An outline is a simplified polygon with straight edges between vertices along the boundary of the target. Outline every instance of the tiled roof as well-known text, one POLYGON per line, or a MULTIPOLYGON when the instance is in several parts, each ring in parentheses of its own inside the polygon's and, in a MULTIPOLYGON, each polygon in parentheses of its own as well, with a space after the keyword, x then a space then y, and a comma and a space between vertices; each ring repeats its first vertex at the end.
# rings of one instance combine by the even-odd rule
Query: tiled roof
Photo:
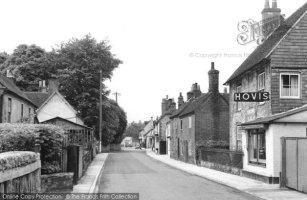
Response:
POLYGON ((285 112, 276 114, 268 117, 260 118, 257 119, 252 121, 241 124, 241 126, 251 125, 262 124, 267 124, 279 119, 296 114, 300 112, 305 111, 307 110, 307 105, 303 105, 305 106, 300 107, 290 110, 289 110, 285 112))
POLYGON ((197 98, 193 99, 191 99, 191 100, 187 106, 179 115, 180 117, 183 116, 184 116, 193 112, 197 109, 199 109, 197 108, 209 98, 207 97, 210 97, 212 93, 205 93, 203 94, 197 98))
POLYGON ((174 112, 170 117, 171 119, 174 118, 178 117, 181 112, 192 102, 188 101, 184 103, 181 107, 174 111, 174 112))
POLYGON ((12 80, 2 75, 0 75, 0 83, 9 91, 22 98, 32 104, 35 105, 34 102, 33 102, 18 88, 12 80))
POLYGON ((270 53, 286 34, 305 13, 307 10, 307 3, 306 3, 301 7, 288 18, 283 22, 281 22, 281 25, 262 43, 264 44, 259 45, 256 50, 253 51, 253 52, 239 67, 230 77, 226 82, 225 84, 227 84, 234 79, 263 61, 268 57, 270 53))
POLYGON ((25 92, 25 95, 38 107, 40 107, 49 97, 52 93, 40 92, 25 92))

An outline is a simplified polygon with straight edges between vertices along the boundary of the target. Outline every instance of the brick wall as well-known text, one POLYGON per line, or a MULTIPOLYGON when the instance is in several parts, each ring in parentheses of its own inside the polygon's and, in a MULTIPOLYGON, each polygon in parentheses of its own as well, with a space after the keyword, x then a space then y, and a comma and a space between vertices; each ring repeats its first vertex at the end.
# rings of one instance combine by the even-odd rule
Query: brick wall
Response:
POLYGON ((196 137, 196 148, 204 145, 206 140, 222 140, 229 141, 229 108, 228 101, 221 96, 221 95, 217 93, 211 95, 207 101, 203 105, 200 109, 197 110, 195 114, 196 118, 195 124, 196 128, 195 130, 196 134, 195 139, 196 137))

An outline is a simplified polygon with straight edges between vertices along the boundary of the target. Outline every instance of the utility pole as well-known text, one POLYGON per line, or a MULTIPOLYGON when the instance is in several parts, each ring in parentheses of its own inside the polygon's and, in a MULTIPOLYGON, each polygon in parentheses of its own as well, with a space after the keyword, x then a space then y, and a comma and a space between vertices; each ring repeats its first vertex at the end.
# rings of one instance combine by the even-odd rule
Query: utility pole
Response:
POLYGON ((118 96, 122 95, 121 94, 117 92, 114 92, 113 95, 115 95, 116 103, 118 103, 118 96))
POLYGON ((99 152, 103 151, 102 150, 102 72, 100 69, 99 84, 99 143, 100 141, 99 146, 99 152))

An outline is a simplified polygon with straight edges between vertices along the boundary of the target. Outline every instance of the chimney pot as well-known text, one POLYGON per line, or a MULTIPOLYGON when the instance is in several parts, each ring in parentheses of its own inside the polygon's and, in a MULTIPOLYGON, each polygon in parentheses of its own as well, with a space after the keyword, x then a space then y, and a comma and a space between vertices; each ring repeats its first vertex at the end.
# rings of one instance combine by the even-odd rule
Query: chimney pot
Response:
POLYGON ((272 8, 275 8, 276 10, 277 6, 277 0, 272 0, 272 8))
POLYGON ((269 0, 265 0, 265 8, 270 8, 270 5, 269 0))

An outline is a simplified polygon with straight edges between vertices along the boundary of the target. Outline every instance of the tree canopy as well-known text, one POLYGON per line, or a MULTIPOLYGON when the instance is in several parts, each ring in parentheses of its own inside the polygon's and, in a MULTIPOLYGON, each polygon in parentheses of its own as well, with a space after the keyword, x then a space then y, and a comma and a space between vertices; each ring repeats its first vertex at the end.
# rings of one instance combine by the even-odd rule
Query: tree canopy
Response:
POLYGON ((135 123, 137 122, 133 122, 129 124, 124 134, 124 137, 131 137, 136 141, 138 141, 139 137, 139 133, 145 126, 145 124, 141 122, 135 123))
MULTIPOLYGON (((60 91, 71 105, 78 110, 86 125, 91 127, 95 127, 97 137, 98 136, 99 114, 99 71, 102 70, 102 82, 112 77, 114 69, 118 67, 122 62, 112 54, 111 47, 107 40, 98 42, 89 34, 80 39, 73 38, 66 42, 62 43, 48 53, 42 48, 36 45, 27 45, 23 44, 18 46, 11 55, 4 53, 0 53, 0 71, 4 75, 8 69, 15 77, 16 81, 16 85, 25 91, 38 91, 38 82, 41 80, 47 80, 52 77, 58 79, 60 84, 60 91)), ((112 133, 109 138, 104 138, 108 142, 118 142, 127 123, 125 112, 114 102, 110 101, 106 96, 110 93, 104 84, 102 85, 103 108, 104 118, 104 129, 112 133), (117 118, 117 123, 112 121, 117 118)))

